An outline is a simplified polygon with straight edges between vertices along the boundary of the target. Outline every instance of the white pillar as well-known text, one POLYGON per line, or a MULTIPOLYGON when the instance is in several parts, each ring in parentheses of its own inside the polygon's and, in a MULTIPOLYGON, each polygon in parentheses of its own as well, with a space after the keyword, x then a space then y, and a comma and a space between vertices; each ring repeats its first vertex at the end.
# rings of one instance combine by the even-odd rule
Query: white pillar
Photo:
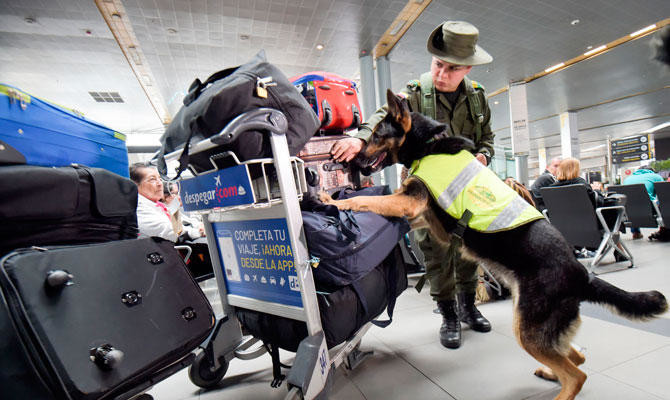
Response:
POLYGON ((579 134, 577 124, 577 113, 573 111, 569 111, 560 114, 561 149, 563 159, 570 157, 579 159, 580 154, 579 147, 579 134))
POLYGON ((361 115, 363 122, 369 118, 377 109, 376 102, 374 68, 372 55, 366 55, 359 58, 360 74, 361 79, 360 86, 360 91, 362 103, 361 105, 363 109, 361 115))
POLYGON ((547 157, 546 147, 538 147, 538 158, 539 166, 538 164, 539 170, 538 175, 542 174, 546 168, 548 162, 547 157))
POLYGON ((526 84, 523 82, 511 82, 509 88, 508 94, 509 96, 511 129, 512 149, 515 160, 517 180, 526 185, 528 184, 528 156, 530 148, 528 114, 526 90, 526 84))

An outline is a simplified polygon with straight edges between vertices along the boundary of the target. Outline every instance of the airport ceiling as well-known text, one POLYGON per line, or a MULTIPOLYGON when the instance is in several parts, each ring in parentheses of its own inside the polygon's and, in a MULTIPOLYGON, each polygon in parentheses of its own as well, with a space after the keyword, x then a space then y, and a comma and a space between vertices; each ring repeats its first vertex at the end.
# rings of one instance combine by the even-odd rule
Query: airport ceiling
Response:
MULTIPOLYGON (((408 1, 380 0, 121 0, 128 20, 153 77, 153 82, 172 116, 177 112, 186 89, 196 77, 203 79, 216 71, 247 62, 259 49, 265 49, 269 61, 278 66, 288 77, 309 71, 324 70, 355 79, 359 77, 359 56, 369 53, 408 1)), ((84 112, 85 116, 126 134, 162 133, 163 126, 99 10, 93 0, 0 0, 0 82, 15 86, 35 96, 84 112), (96 102, 90 92, 117 92, 124 102, 96 102)), ((424 44, 431 30, 445 20, 464 20, 474 24, 480 29, 480 45, 495 58, 492 64, 474 67, 469 77, 482 83, 490 93, 613 40, 670 17, 670 0, 433 0, 389 54, 393 90, 397 90, 429 68, 430 57, 424 44)), ((546 147, 548 156, 560 155, 560 112, 576 110, 583 158, 602 158, 606 152, 604 140, 636 134, 670 121, 670 70, 652 60, 651 34, 527 84, 532 160, 537 158, 537 147, 546 147)), ((497 145, 510 146, 508 93, 504 92, 490 98, 497 145)))

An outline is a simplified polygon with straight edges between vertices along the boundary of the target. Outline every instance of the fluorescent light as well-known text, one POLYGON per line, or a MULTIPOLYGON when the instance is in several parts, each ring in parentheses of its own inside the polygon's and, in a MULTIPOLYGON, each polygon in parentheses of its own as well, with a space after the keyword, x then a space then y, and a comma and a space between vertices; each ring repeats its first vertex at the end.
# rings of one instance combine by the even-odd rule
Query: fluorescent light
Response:
POLYGON ((563 62, 559 63, 561 64, 557 64, 553 66, 546 69, 545 70, 546 73, 548 73, 560 68, 564 66, 566 64, 563 62))
POLYGON ((643 133, 652 133, 659 130, 667 127, 670 126, 670 122, 666 122, 653 127, 649 129, 642 132, 643 133))
POLYGON ((397 20, 393 28, 390 32, 389 34, 392 36, 394 36, 400 31, 407 21, 405 20, 397 20))
POLYGON ((607 46, 606 45, 602 45, 600 46, 595 48, 584 53, 584 56, 589 56, 593 54, 601 51, 607 48, 607 46))
POLYGON ((322 44, 317 44, 316 47, 317 50, 322 50, 324 49, 324 45, 322 44))
POLYGON ((652 30, 656 28, 656 25, 654 24, 651 25, 646 27, 630 34, 629 36, 631 37, 635 37, 652 30))
POLYGON ((606 144, 602 144, 595 146, 585 149, 580 150, 583 152, 587 152, 591 151, 596 150, 598 149, 606 146, 606 144))

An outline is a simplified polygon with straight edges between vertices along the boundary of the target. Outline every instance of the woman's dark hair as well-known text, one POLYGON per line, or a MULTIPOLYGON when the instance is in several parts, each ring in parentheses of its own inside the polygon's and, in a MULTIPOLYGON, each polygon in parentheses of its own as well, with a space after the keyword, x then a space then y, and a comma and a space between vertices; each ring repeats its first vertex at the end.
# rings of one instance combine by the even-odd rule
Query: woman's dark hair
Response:
POLYGON ((139 162, 131 165, 129 169, 129 175, 130 179, 138 185, 139 185, 144 177, 144 173, 140 172, 145 168, 149 168, 150 166, 145 163, 141 162, 139 162))

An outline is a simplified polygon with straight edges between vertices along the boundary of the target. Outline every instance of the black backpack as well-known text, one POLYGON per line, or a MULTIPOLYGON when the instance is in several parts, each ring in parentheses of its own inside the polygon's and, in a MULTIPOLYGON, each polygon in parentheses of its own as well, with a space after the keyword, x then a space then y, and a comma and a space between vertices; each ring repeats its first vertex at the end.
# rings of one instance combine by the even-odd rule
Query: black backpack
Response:
POLYGON ((319 120, 308 103, 278 68, 266 61, 265 53, 262 49, 252 60, 240 66, 216 72, 203 82, 197 78, 191 85, 183 101, 184 106, 179 110, 161 138, 161 148, 157 156, 159 171, 165 176, 167 170, 163 156, 184 146, 186 150, 180 170, 189 163, 199 172, 211 169, 212 165, 208 156, 226 151, 233 151, 241 161, 258 158, 272 157, 270 145, 265 132, 253 131, 246 132, 226 148, 218 148, 195 155, 188 156, 188 144, 197 142, 217 134, 233 119, 244 112, 260 108, 270 108, 282 111, 289 125, 286 134, 290 155, 296 155, 319 128, 319 120))

